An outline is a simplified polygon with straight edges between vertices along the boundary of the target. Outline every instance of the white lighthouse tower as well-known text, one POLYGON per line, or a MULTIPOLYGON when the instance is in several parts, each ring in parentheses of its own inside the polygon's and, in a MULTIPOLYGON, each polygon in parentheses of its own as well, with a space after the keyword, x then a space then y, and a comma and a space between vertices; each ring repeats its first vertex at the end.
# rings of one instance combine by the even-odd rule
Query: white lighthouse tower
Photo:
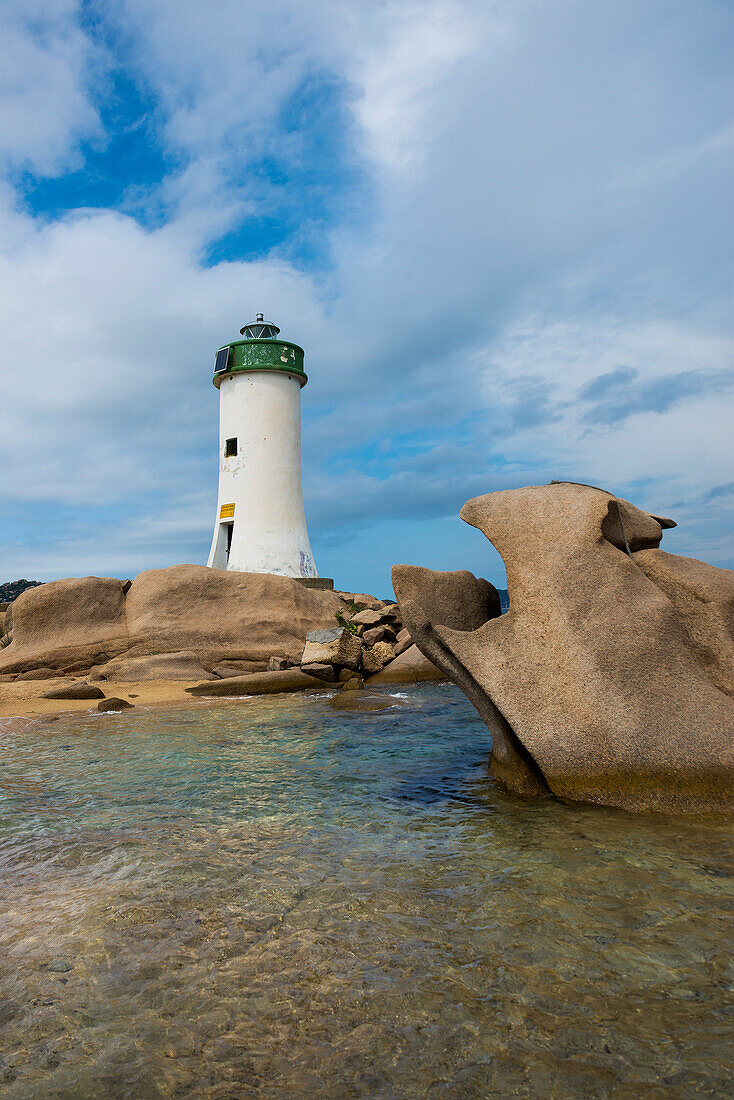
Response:
POLYGON ((303 369, 303 348, 277 338, 281 330, 258 314, 256 320, 240 329, 243 339, 221 347, 216 354, 213 383, 220 391, 219 478, 217 513, 208 566, 221 569, 283 575, 326 587, 330 582, 319 582, 307 530, 302 496, 300 394, 308 379, 303 369))

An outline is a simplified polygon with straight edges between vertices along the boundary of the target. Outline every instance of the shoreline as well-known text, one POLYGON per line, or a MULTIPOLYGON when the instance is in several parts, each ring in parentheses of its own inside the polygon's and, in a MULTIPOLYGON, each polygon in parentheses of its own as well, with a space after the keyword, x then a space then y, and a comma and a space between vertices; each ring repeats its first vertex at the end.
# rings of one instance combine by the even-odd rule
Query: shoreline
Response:
MULTIPOLYGON (((57 677, 42 680, 18 681, 2 684, 0 688, 0 718, 35 718, 53 715, 73 715, 96 710, 96 700, 66 700, 42 698, 43 693, 53 688, 70 682, 68 677, 57 677)), ((193 697, 185 693, 185 688, 199 681, 148 680, 123 682, 107 681, 100 685, 107 698, 115 697, 124 699, 135 706, 162 705, 197 702, 193 697)))
MULTIPOLYGON (((37 719, 66 718, 97 713, 97 700, 73 700, 43 699, 41 693, 63 683, 68 683, 68 677, 39 681, 19 681, 3 685, 0 694, 0 721, 24 723, 37 719)), ((258 696, 197 697, 186 693, 185 689, 201 681, 195 680, 149 680, 140 682, 122 681, 104 681, 105 698, 121 698, 132 704, 133 708, 149 710, 189 707, 197 708, 238 702, 258 696)), ((130 713, 126 707, 124 711, 109 711, 108 715, 130 713)))
MULTIPOLYGON (((121 698, 131 703, 133 708, 151 710, 190 707, 199 708, 237 703, 263 698, 272 699, 281 695, 316 695, 320 697, 325 693, 336 693, 338 686, 324 682, 323 689, 308 688, 302 691, 259 695, 197 696, 188 694, 185 689, 200 682, 196 680, 147 680, 143 681, 106 681, 99 685, 105 692, 105 698, 121 698)), ((71 718, 77 716, 97 714, 97 700, 66 700, 42 698, 42 693, 58 685, 69 682, 67 676, 47 680, 17 681, 0 685, 0 723, 10 723, 6 730, 18 723, 19 727, 36 728, 34 720, 71 718)), ((372 689, 409 687, 407 679, 404 684, 374 684, 372 689)), ((124 711, 109 711, 107 715, 130 713, 126 707, 124 711)))

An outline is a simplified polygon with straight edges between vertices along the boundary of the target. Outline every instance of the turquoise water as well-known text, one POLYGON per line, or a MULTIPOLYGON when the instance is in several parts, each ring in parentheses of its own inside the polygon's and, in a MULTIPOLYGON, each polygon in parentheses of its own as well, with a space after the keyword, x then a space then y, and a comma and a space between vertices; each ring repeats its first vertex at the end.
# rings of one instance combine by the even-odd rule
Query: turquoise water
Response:
POLYGON ((357 717, 330 709, 327 697, 291 696, 196 708, 77 717, 22 732, 0 723, 3 765, 0 781, 0 1094, 8 1097, 399 1098, 570 1097, 715 1097, 728 1095, 731 1067, 727 1019, 731 831, 722 824, 646 818, 549 802, 528 805, 499 792, 485 776, 488 732, 453 685, 401 689, 401 708, 357 717))

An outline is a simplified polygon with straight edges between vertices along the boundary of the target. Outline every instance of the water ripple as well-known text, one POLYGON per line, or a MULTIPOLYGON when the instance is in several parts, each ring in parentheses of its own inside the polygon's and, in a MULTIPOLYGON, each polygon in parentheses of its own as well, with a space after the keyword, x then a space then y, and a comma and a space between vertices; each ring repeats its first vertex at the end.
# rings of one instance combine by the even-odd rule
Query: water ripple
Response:
POLYGON ((331 709, 326 698, 247 699, 227 706, 75 717, 49 725, 0 723, 3 772, 0 782, 0 1088, 6 1097, 338 1098, 615 1097, 626 1100, 727 1095, 730 1076, 725 1012, 733 984, 727 956, 730 831, 723 826, 563 806, 555 801, 529 805, 500 793, 486 778, 487 730, 450 685, 426 685, 404 693, 400 712, 354 717, 331 709))

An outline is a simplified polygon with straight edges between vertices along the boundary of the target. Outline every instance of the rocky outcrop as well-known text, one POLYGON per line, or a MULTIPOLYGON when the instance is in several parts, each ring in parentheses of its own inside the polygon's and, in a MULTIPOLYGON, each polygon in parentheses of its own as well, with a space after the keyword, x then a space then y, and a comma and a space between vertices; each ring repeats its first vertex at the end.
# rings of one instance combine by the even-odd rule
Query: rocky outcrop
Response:
POLYGON ((454 577, 439 601, 443 575, 403 565, 393 568, 393 582, 405 623, 423 654, 461 686, 492 732, 491 773, 507 787, 526 796, 551 793, 568 800, 603 804, 634 811, 685 812, 730 812, 734 798, 734 723, 732 641, 734 634, 734 573, 658 551, 663 529, 674 525, 600 489, 574 484, 554 484, 480 496, 464 506, 460 515, 487 536, 505 560, 511 604, 508 614, 476 622, 492 606, 477 599, 477 584, 454 577))
POLYGON ((308 589, 287 577, 229 572, 192 565, 181 565, 139 574, 133 582, 93 577, 56 581, 25 591, 13 602, 12 642, 0 652, 0 673, 22 673, 44 666, 64 675, 84 672, 124 656, 128 660, 159 654, 193 653, 205 675, 224 661, 262 662, 263 668, 273 654, 298 662, 308 631, 332 626, 343 602, 334 592, 308 589))
POLYGON ((180 565, 173 568, 143 572, 136 577, 128 594, 125 607, 131 644, 145 647, 149 653, 187 649, 205 649, 225 656, 267 660, 275 653, 294 659, 300 658, 308 631, 332 625, 340 600, 332 591, 309 589, 290 578, 267 574, 230 572, 192 565, 180 565))
MULTIPOLYGON (((389 675, 387 683, 409 682, 443 675, 418 652, 409 653, 412 640, 396 603, 366 595, 310 589, 289 578, 260 574, 231 573, 189 564, 140 573, 133 581, 93 577, 52 582, 22 593, 7 612, 8 645, 0 651, 0 681, 84 676, 97 683, 166 680, 218 681, 301 666, 306 676, 337 685, 351 672, 370 677, 389 675)), ((474 581, 478 614, 488 613, 494 590, 483 581, 474 581)), ((446 583, 433 594, 438 601, 447 599, 446 583)), ((296 678, 289 681, 302 687, 312 681, 296 678)), ((230 693, 239 693, 235 683, 230 693)))
POLYGON ((87 577, 55 581, 25 590, 12 604, 12 642, 0 652, 0 671, 24 672, 40 665, 62 671, 79 671, 121 653, 129 644, 125 612, 125 590, 123 581, 112 578, 87 577))

